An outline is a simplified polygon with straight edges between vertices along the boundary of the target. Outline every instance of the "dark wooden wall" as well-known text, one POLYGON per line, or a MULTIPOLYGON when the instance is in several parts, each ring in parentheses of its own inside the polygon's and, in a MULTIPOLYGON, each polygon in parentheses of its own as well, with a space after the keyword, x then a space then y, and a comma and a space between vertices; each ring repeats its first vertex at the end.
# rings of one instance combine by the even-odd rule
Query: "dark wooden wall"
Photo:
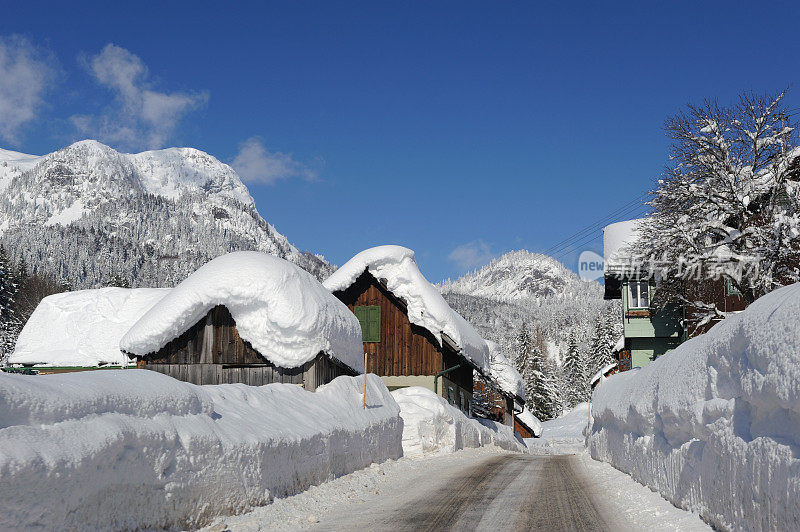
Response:
MULTIPOLYGON (((356 306, 379 306, 381 310, 381 341, 364 343, 364 349, 367 354, 367 372, 382 376, 399 376, 434 375, 442 370, 463 363, 461 357, 446 346, 440 347, 435 337, 427 330, 411 323, 408 317, 406 304, 390 292, 370 273, 365 272, 348 289, 334 294, 352 310, 356 306)), ((472 390, 472 368, 466 365, 446 375, 447 379, 468 390, 472 390)))
POLYGON ((234 320, 227 308, 221 305, 213 308, 196 324, 158 351, 139 359, 138 367, 161 372, 180 380, 200 385, 207 384, 241 383, 257 386, 273 383, 291 383, 301 385, 311 391, 341 375, 357 375, 352 369, 322 353, 312 360, 297 368, 285 368, 276 366, 240 337, 234 320))
POLYGON ((234 319, 225 306, 219 305, 209 311, 205 317, 177 338, 173 340, 157 352, 149 354, 145 356, 148 363, 167 364, 192 364, 203 363, 226 364, 263 364, 268 361, 239 336, 234 319))
POLYGON ((215 384, 241 383, 254 386, 259 386, 274 383, 284 383, 301 385, 309 391, 314 391, 319 386, 327 383, 339 376, 346 375, 354 376, 355 372, 320 352, 315 359, 297 368, 281 368, 268 363, 257 365, 195 364, 165 364, 144 362, 138 366, 144 369, 160 372, 182 381, 200 385, 215 384))
MULTIPOLYGON (((746 299, 739 295, 727 295, 726 281, 721 278, 687 283, 686 298, 691 301, 699 301, 715 304, 717 309, 723 312, 741 311, 747 307, 746 299)), ((696 311, 687 305, 686 309, 687 337, 691 338, 706 332, 720 320, 717 319, 698 327, 698 322, 705 313, 696 311)))

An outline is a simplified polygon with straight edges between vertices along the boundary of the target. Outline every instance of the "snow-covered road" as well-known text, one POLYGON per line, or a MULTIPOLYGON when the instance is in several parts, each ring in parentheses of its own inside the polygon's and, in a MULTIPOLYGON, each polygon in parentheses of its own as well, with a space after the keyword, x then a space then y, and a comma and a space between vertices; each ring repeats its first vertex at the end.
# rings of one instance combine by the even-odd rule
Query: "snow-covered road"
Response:
POLYGON ((606 514, 604 508, 594 502, 594 493, 588 489, 573 456, 534 456, 519 454, 506 454, 484 458, 479 462, 465 462, 442 477, 425 482, 414 489, 404 490, 403 496, 387 498, 363 508, 351 508, 347 511, 333 514, 319 523, 319 529, 353 530, 358 529, 389 530, 514 530, 529 529, 552 530, 619 530, 625 528, 624 523, 618 523, 613 514, 606 514))
POLYGON ((295 496, 276 499, 270 504, 241 515, 218 518, 207 528, 208 532, 312 529, 323 530, 431 530, 435 529, 498 530, 615 530, 704 531, 711 530, 697 515, 675 507, 659 495, 608 464, 592 460, 583 447, 580 434, 587 415, 587 405, 583 404, 561 418, 543 423, 543 438, 526 441, 532 454, 508 452, 492 446, 410 459, 389 460, 315 486, 295 496))

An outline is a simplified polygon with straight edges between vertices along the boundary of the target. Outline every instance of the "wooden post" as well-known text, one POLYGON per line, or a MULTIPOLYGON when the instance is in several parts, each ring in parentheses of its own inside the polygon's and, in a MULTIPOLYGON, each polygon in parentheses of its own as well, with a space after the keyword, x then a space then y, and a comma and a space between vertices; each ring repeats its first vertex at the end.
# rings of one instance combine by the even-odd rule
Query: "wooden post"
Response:
POLYGON ((366 400, 367 378, 367 353, 365 350, 364 355, 364 383, 363 402, 363 406, 365 410, 366 408, 366 400))

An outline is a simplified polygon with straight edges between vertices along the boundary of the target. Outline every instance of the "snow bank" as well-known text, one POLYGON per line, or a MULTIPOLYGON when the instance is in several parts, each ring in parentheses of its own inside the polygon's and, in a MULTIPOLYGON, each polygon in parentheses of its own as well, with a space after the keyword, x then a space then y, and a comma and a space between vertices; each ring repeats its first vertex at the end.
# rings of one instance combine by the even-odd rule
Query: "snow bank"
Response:
POLYGON ((128 362, 128 358, 120 351, 119 344, 121 338, 139 318, 168 293, 169 289, 140 288, 131 289, 110 287, 106 288, 61 293, 45 297, 34 311, 21 332, 14 352, 9 356, 8 364, 42 364, 52 366, 97 366, 105 364, 118 365, 128 362))
POLYGON ((511 427, 486 420, 467 417, 462 411, 450 405, 447 401, 430 390, 422 387, 408 387, 393 391, 392 396, 399 406, 403 424, 402 448, 404 456, 412 457, 435 453, 450 453, 461 449, 493 445, 507 450, 524 451, 526 446, 516 438, 511 427))
POLYGON ((199 527, 215 516, 242 512, 269 502, 271 498, 296 493, 321 482, 385 460, 401 457, 401 423, 398 407, 379 377, 368 376, 367 409, 362 409, 362 378, 340 377, 313 393, 291 384, 278 384, 256 387, 237 384, 198 387, 152 371, 128 369, 33 377, 0 373, 0 529, 42 528, 55 530, 199 527))
POLYGON ((500 347, 495 341, 485 340, 489 350, 490 366, 490 373, 491 377, 498 385, 503 392, 510 394, 516 397, 525 398, 525 386, 522 378, 518 371, 508 360, 502 352, 500 347))
POLYGON ((640 370, 617 374, 595 390, 592 405, 593 422, 587 442, 593 458, 604 460, 656 490, 678 506, 698 512, 714 526, 723 529, 766 530, 795 530, 800 528, 800 340, 800 283, 761 297, 744 312, 727 318, 706 334, 689 341, 640 370))
POLYGON ((530 429, 535 437, 540 437, 542 433, 542 425, 539 419, 526 407, 524 407, 523 412, 517 415, 518 420, 523 424, 530 429))
POLYGON ((407 303, 409 321, 424 328, 434 335, 441 345, 443 333, 453 340, 466 358, 470 360, 485 373, 489 372, 488 349, 484 340, 470 324, 449 306, 435 286, 429 283, 419 270, 412 250, 397 245, 388 245, 368 249, 357 254, 322 283, 332 292, 343 291, 352 285, 359 276, 368 270, 375 278, 385 281, 388 290, 407 303))
POLYGON ((201 267, 182 282, 139 320, 122 339, 120 345, 124 351, 141 356, 157 351, 194 325, 216 305, 225 305, 234 318, 239 335, 275 365, 288 368, 301 366, 323 351, 359 372, 363 371, 363 349, 361 328, 355 315, 307 272, 285 260, 264 253, 245 251, 220 256, 201 267))

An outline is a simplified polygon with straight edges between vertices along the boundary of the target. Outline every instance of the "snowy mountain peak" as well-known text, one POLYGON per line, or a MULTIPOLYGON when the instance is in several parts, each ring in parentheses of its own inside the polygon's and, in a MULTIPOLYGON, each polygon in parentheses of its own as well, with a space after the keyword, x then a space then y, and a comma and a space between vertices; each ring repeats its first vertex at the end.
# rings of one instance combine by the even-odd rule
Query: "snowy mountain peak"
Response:
POLYGON ((475 296, 502 301, 511 301, 558 296, 575 293, 585 284, 576 274, 552 257, 524 250, 517 250, 505 254, 483 267, 455 280, 448 280, 441 284, 440 289, 445 294, 451 293, 475 296))
POLYGON ((120 275, 141 286, 173 284, 208 260, 229 251, 254 250, 270 253, 294 262, 319 276, 330 273, 330 265, 318 256, 300 252, 258 214, 253 198, 240 178, 231 167, 205 152, 191 148, 171 148, 132 154, 122 153, 95 140, 82 140, 43 157, 31 156, 5 150, 0 151, 0 232, 7 249, 30 264, 41 264, 43 254, 52 264, 41 266, 82 288, 107 282, 107 277, 120 275), (86 256, 78 269, 66 264, 77 259, 55 245, 52 252, 44 253, 39 248, 53 239, 62 240, 62 248, 77 247, 70 252, 86 256), (91 263, 90 255, 98 252, 119 256, 115 264, 98 265, 91 263), (61 260, 56 256, 67 253, 61 260))

